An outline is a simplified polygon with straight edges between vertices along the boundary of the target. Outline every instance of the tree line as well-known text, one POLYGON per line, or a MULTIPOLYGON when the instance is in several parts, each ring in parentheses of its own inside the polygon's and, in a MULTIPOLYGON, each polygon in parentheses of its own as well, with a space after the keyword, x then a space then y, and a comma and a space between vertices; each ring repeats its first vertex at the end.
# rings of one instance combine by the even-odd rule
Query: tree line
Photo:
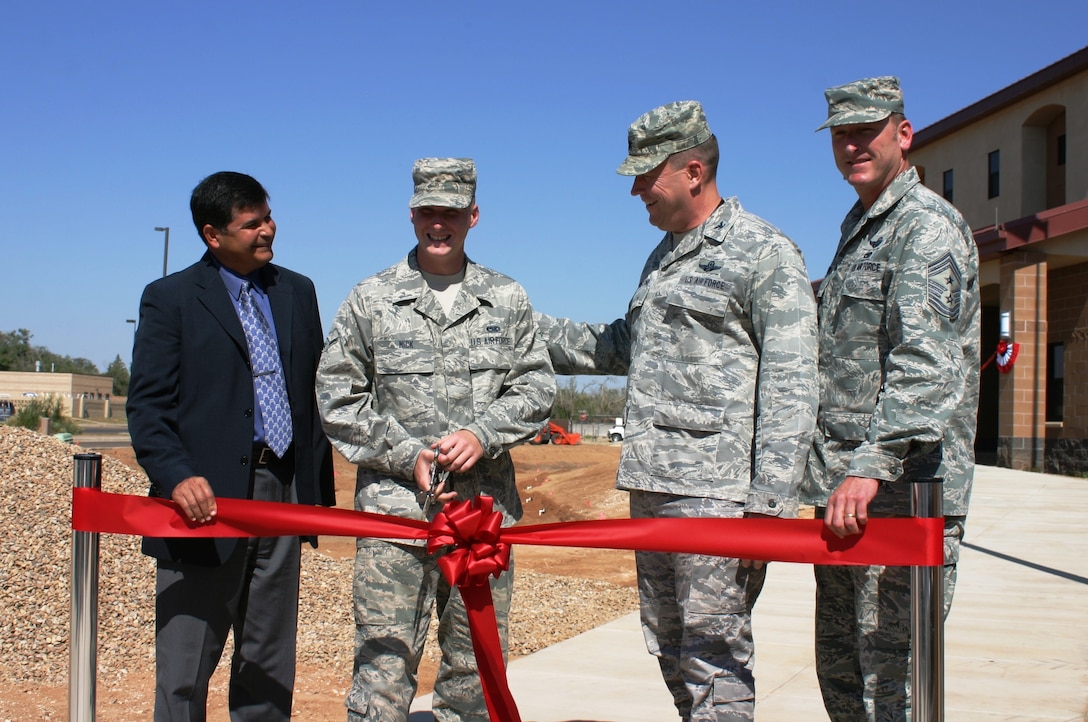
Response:
POLYGON ((599 380, 595 377, 588 377, 592 380, 585 381, 585 377, 571 377, 557 376, 557 392, 551 415, 553 419, 579 419, 583 414, 588 418, 609 418, 622 417, 626 398, 626 391, 622 377, 603 377, 599 380), (581 386, 578 379, 582 379, 581 386))
POLYGON ((17 329, 10 332, 0 332, 0 371, 30 372, 39 371, 92 375, 104 375, 113 378, 113 396, 127 396, 130 377, 129 370, 119 355, 110 364, 105 373, 101 372, 94 363, 85 358, 64 356, 52 352, 42 346, 31 345, 32 334, 26 329, 17 329))
MULTIPOLYGON (((113 396, 127 396, 130 379, 129 370, 119 354, 103 373, 87 358, 64 356, 54 353, 44 347, 31 344, 32 334, 26 329, 18 329, 10 332, 0 332, 0 371, 35 371, 39 370, 51 372, 110 376, 113 380, 113 396)), ((604 418, 623 416, 626 393, 622 377, 562 377, 557 377, 557 393, 551 416, 557 419, 576 419, 582 416, 604 418)))

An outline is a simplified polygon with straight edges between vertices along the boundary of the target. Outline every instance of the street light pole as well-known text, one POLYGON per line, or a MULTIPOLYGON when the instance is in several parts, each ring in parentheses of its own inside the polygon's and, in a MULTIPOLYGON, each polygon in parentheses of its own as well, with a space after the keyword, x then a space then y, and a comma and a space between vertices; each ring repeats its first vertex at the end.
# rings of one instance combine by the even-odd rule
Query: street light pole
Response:
POLYGON ((164 232, 164 249, 163 272, 163 277, 167 276, 168 260, 169 235, 170 227, 155 227, 154 231, 164 232))
MULTIPOLYGON (((135 342, 135 336, 137 328, 137 319, 126 319, 126 323, 132 324, 133 334, 133 343, 132 345, 134 350, 135 342)), ((130 367, 131 365, 131 350, 130 352, 130 367)))

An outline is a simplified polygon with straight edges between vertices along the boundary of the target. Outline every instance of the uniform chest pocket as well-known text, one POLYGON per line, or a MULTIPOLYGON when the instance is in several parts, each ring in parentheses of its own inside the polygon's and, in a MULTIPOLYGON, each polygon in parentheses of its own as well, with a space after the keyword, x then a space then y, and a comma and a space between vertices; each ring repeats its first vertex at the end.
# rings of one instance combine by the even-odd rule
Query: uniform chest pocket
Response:
POLYGON ((494 371, 504 375, 512 367, 518 326, 516 321, 504 309, 488 306, 482 306, 477 310, 477 314, 465 328, 469 368, 474 377, 478 372, 494 371))
POLYGON ((886 290, 884 286, 884 275, 880 269, 876 271, 855 272, 847 276, 843 282, 843 296, 866 301, 884 301, 886 294, 886 290))
POLYGON ((435 350, 429 338, 422 338, 415 334, 400 334, 378 338, 374 343, 375 369, 377 374, 385 376, 428 374, 434 373, 435 350))
MULTIPOLYGON (((686 358, 685 350, 687 342, 691 341, 699 345, 710 344, 717 345, 717 340, 725 330, 728 317, 735 314, 730 310, 731 300, 727 295, 686 288, 677 288, 670 291, 665 300, 666 304, 663 321, 671 336, 671 343, 677 345, 682 358, 686 358)), ((703 352, 697 358, 704 358, 703 352)))
POLYGON ((877 358, 886 332, 885 308, 886 292, 883 273, 859 273, 855 272, 843 280, 842 295, 833 333, 835 355, 848 358, 877 358))
POLYGON ((496 348, 478 348, 469 350, 469 370, 474 373, 491 371, 504 374, 510 370, 512 365, 510 353, 496 348))

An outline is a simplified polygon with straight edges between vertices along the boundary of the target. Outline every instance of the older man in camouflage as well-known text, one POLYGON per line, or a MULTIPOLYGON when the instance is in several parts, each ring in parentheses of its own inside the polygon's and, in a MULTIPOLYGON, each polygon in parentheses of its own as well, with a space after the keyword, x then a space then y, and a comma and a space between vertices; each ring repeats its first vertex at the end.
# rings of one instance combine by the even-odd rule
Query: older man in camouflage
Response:
MULTIPOLYGON (((924 186, 906 158, 913 134, 897 77, 862 79, 827 91, 828 118, 819 129, 830 128, 836 165, 860 197, 841 225, 842 235, 832 263, 818 291, 820 386, 819 430, 802 496, 816 505, 827 526, 839 537, 858 533, 871 516, 910 516, 912 480, 943 477, 945 528, 945 615, 950 604, 973 472, 973 443, 978 399, 979 331, 978 256, 968 225, 951 205, 924 186)), ((910 719, 910 568, 817 566, 816 645, 817 669, 826 709, 834 721, 901 721, 910 719)))
MULTIPOLYGON (((541 316, 541 330, 559 374, 627 374, 626 436, 621 455, 616 486, 629 491, 632 518, 795 516, 797 494, 813 432, 816 403, 815 302, 800 252, 787 237, 763 220, 743 210, 736 198, 722 199, 717 189, 718 146, 698 102, 684 101, 656 108, 636 120, 629 128, 629 155, 617 172, 635 177, 631 192, 644 202, 651 223, 667 233, 648 258, 626 316, 610 324, 594 325, 541 316)), ((762 563, 695 554, 636 553, 642 622, 648 649, 657 659, 682 720, 751 720, 754 715, 754 647, 750 616, 767 572, 762 563)))
MULTIPOLYGON (((513 280, 469 260, 464 251, 465 238, 478 219, 475 164, 469 159, 426 158, 414 164, 415 191, 410 204, 417 245, 403 261, 357 284, 341 307, 325 345, 317 375, 317 395, 326 433, 339 452, 358 466, 355 506, 358 510, 414 518, 432 517, 449 499, 489 495, 508 526, 522 514, 509 448, 535 435, 549 413, 555 392, 555 381, 545 347, 537 340, 532 310, 524 289, 513 280)), ((348 720, 405 721, 417 686, 417 672, 436 598, 442 656, 434 691, 433 713, 437 720, 488 720, 462 598, 439 574, 436 556, 411 543, 360 538, 357 544, 354 585, 356 632, 354 678, 347 698, 348 720)), ((490 580, 504 654, 513 570, 490 580)))

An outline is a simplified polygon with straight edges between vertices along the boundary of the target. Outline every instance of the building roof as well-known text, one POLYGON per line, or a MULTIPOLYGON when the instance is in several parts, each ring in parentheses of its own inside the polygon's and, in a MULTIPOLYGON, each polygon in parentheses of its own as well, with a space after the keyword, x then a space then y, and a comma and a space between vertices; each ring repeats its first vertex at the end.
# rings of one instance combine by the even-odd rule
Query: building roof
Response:
POLYGON ((912 149, 917 149, 948 135, 994 112, 1009 106, 1050 86, 1054 85, 1088 69, 1088 46, 985 98, 949 116, 915 132, 913 138, 912 149))

